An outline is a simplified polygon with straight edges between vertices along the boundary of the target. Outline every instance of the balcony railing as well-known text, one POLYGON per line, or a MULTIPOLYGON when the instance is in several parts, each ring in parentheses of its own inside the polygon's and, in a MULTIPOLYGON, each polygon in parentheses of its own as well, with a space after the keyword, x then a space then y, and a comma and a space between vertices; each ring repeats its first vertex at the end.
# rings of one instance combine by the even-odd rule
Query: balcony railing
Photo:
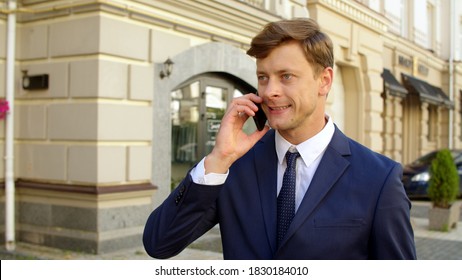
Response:
POLYGON ((265 7, 265 0, 241 0, 239 1, 244 2, 250 5, 257 7, 261 9, 264 9, 265 7))

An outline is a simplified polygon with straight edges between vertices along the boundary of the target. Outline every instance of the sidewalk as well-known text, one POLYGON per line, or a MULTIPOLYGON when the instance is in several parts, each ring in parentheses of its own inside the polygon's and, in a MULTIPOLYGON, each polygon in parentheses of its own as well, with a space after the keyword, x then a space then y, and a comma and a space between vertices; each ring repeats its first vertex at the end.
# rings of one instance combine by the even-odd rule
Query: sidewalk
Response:
MULTIPOLYGON (((428 210, 431 206, 430 202, 424 201, 412 201, 413 206, 411 212, 411 219, 414 230, 415 240, 418 260, 462 260, 462 216, 457 227, 449 232, 428 231, 428 223, 427 214, 428 210)), ((26 259, 31 260, 37 259, 54 260, 153 260, 145 252, 141 246, 130 250, 98 255, 81 253, 22 243, 17 243, 15 252, 7 252, 3 246, 0 250, 0 260, 26 259)), ((222 259, 221 249, 218 229, 214 229, 199 239, 177 256, 171 259, 182 260, 207 260, 222 259)))
MULTIPOLYGON (((21 242, 16 243, 16 248, 14 252, 8 252, 3 245, 0 249, 0 260, 154 260, 145 251, 141 244, 140 239, 140 247, 127 250, 104 254, 97 254, 99 255, 63 250, 21 242)), ((174 260, 216 260, 223 259, 221 251, 221 244, 218 229, 214 228, 197 240, 177 256, 172 258, 174 260)))
POLYGON ((431 203, 427 201, 412 201, 411 219, 413 226, 417 254, 417 258, 421 260, 462 260, 462 210, 457 227, 449 232, 441 232, 428 230, 428 210, 431 206, 431 203))

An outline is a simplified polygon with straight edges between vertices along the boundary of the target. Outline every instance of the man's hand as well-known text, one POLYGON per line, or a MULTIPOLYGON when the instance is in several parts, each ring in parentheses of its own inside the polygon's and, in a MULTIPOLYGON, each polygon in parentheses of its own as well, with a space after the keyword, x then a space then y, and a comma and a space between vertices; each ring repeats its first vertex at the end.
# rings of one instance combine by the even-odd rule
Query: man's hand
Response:
POLYGON ((242 129, 244 124, 249 117, 253 117, 258 108, 254 103, 262 103, 262 98, 252 93, 250 93, 240 97, 233 99, 226 112, 221 122, 220 128, 217 135, 215 146, 211 152, 204 161, 206 174, 211 173, 219 173, 224 174, 236 160, 241 157, 253 147, 258 140, 262 138, 269 129, 270 128, 266 125, 264 129, 260 131, 257 130, 248 136, 242 129))

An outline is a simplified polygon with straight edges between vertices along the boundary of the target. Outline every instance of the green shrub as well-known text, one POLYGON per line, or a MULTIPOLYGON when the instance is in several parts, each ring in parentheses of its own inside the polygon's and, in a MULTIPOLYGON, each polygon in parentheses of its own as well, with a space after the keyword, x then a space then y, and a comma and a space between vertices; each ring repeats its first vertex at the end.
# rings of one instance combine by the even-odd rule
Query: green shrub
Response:
POLYGON ((430 169, 430 177, 428 193, 429 197, 432 201, 434 207, 449 208, 452 203, 456 200, 459 192, 459 176, 450 151, 447 149, 443 149, 438 152, 435 159, 432 161, 430 169))

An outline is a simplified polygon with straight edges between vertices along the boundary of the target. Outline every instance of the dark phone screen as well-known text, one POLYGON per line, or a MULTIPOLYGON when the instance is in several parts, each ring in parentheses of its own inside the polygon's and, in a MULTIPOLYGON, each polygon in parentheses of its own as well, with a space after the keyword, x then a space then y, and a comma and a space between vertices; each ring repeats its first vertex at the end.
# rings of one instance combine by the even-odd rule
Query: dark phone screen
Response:
POLYGON ((258 109, 258 110, 253 118, 255 122, 257 128, 260 132, 264 127, 266 123, 267 119, 267 118, 264 112, 261 107, 261 104, 257 103, 254 103, 257 105, 258 109))

